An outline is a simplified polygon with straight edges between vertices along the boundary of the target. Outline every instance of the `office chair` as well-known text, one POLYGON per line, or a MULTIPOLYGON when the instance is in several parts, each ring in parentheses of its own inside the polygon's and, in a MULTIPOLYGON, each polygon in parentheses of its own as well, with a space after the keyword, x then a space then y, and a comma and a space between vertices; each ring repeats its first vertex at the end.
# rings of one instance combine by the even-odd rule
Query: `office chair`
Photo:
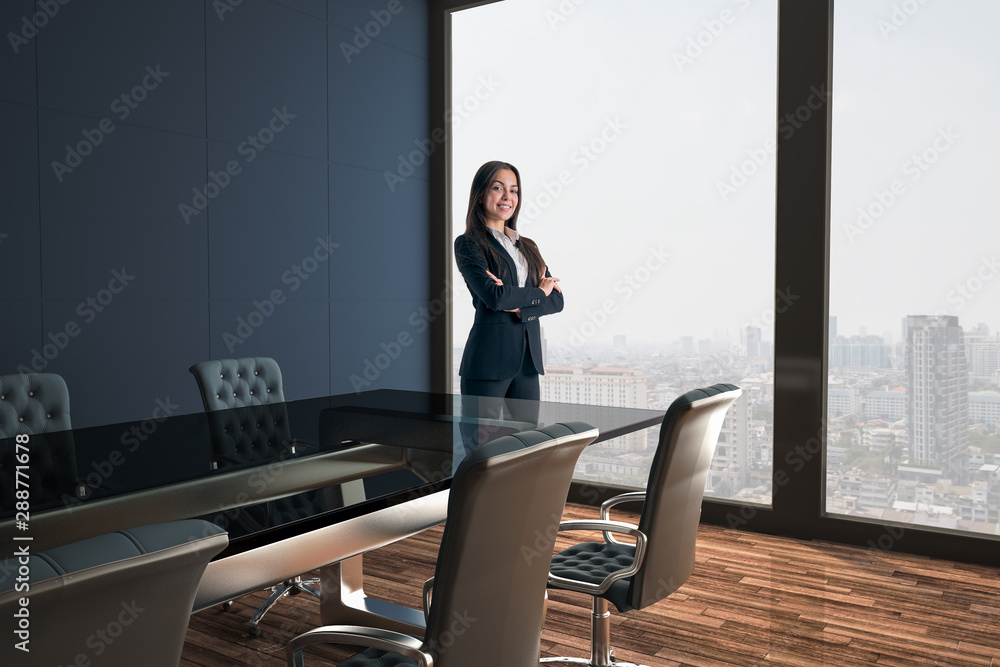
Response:
POLYGON ((718 384, 687 392, 673 401, 665 414, 645 491, 622 494, 603 502, 599 520, 568 521, 560 524, 560 530, 601 530, 605 541, 580 543, 558 553, 552 559, 549 587, 593 595, 591 655, 589 660, 569 658, 545 658, 540 663, 589 667, 640 667, 631 663, 614 662, 610 641, 610 603, 621 612, 644 608, 669 595, 681 586, 693 571, 695 563, 695 544, 707 475, 728 407, 742 394, 741 389, 731 384, 718 384), (624 502, 643 502, 639 526, 609 520, 610 508, 624 502), (625 533, 637 538, 635 544, 619 542, 610 533, 625 533))
MULTIPOLYGON (((296 444, 293 440, 285 406, 280 368, 274 359, 265 356, 204 361, 194 364, 188 369, 196 378, 208 419, 215 467, 221 467, 268 461, 281 461, 294 451, 296 444)), ((263 506, 241 511, 234 518, 249 530, 269 527, 280 516, 286 519, 303 514, 303 505, 313 508, 327 505, 322 489, 268 502, 263 506)), ((248 623, 248 631, 253 637, 260 634, 259 622, 277 601, 285 596, 306 592, 320 598, 319 579, 295 577, 275 586, 271 595, 257 610, 248 623)))
POLYGON ((457 468, 450 491, 447 517, 434 577, 424 589, 426 630, 422 638, 381 629, 347 625, 332 625, 314 629, 293 639, 286 648, 289 667, 304 667, 303 649, 319 642, 371 647, 342 663, 340 667, 391 665, 399 667, 525 667, 537 665, 540 652, 540 635, 544 618, 545 588, 556 529, 563 511, 576 460, 584 448, 598 436, 597 430, 586 424, 574 422, 503 436, 470 453, 457 468))
POLYGON ((0 650, 0 663, 7 665, 179 665, 196 592, 208 562, 229 543, 226 533, 214 524, 199 520, 182 520, 124 530, 57 547, 47 551, 0 561, 0 615, 12 620, 13 635, 6 638, 0 650), (30 591, 24 587, 23 574, 30 571, 30 591))
POLYGON ((69 392, 64 379, 55 373, 0 375, 0 442, 4 443, 0 448, 0 511, 13 511, 15 499, 15 444, 13 438, 18 435, 30 435, 31 464, 28 470, 32 509, 36 511, 61 504, 65 495, 74 496, 77 485, 77 471, 75 449, 71 428, 69 392))

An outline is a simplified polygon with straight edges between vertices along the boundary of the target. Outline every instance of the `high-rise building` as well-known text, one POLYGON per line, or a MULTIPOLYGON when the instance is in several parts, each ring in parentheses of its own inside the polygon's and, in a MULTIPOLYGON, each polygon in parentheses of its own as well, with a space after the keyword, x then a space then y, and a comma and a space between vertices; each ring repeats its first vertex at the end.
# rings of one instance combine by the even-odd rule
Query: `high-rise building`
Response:
POLYGON ((891 350, 881 337, 875 336, 860 335, 851 337, 837 336, 829 339, 829 358, 831 367, 854 367, 891 368, 891 350))
POLYGON ((762 337, 760 328, 748 324, 741 332, 742 343, 744 356, 749 359, 755 358, 761 356, 761 341, 762 337))
POLYGON ((845 415, 857 415, 861 412, 860 407, 860 399, 857 387, 851 386, 831 386, 828 388, 827 397, 827 413, 829 417, 837 417, 845 415))
POLYGON ((581 403, 600 406, 642 408, 648 407, 647 394, 647 376, 639 369, 623 367, 583 366, 549 366, 540 378, 540 386, 541 400, 566 403, 581 403))
MULTIPOLYGON (((641 369, 606 366, 549 366, 540 378, 541 400, 559 403, 582 403, 588 405, 602 405, 619 408, 649 408, 646 386, 646 375, 641 369)), ((594 454, 602 449, 609 449, 622 453, 645 451, 648 444, 647 434, 645 430, 603 442, 601 446, 581 457, 576 472, 615 472, 609 469, 596 467, 594 454)))
POLYGON ((971 424, 983 424, 992 429, 1000 428, 1000 392, 988 391, 990 392, 969 392, 969 420, 971 424))
POLYGON ((966 351, 968 358, 969 375, 974 379, 990 380, 1000 374, 1000 334, 991 336, 980 325, 974 332, 967 333, 965 339, 966 351))
POLYGON ((749 468, 751 417, 748 392, 744 391, 742 395, 735 401, 727 411, 706 483, 706 490, 722 496, 731 496, 750 485, 749 468))
POLYGON ((695 349, 694 340, 692 336, 681 336, 681 352, 686 355, 694 354, 695 349))
POLYGON ((906 369, 908 381, 907 421, 909 433, 909 462, 911 466, 940 469, 946 479, 958 484, 968 483, 968 368, 963 333, 956 316, 908 316, 906 322, 906 369))
POLYGON ((864 418, 868 420, 879 419, 893 421, 905 418, 907 407, 907 394, 904 387, 898 387, 890 390, 878 390, 869 392, 862 398, 862 410, 864 418))

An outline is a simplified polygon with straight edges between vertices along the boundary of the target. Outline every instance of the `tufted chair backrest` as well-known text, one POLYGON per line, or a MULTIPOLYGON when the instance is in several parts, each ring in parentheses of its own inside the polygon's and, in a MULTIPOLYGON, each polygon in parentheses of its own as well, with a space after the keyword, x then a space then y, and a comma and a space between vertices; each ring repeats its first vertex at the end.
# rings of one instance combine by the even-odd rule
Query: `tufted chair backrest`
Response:
POLYGON ((274 359, 267 357, 248 357, 242 358, 213 360, 200 362, 193 365, 189 369, 197 380, 206 412, 210 412, 232 408, 284 402, 280 368, 274 359))
POLYGON ((31 435, 71 429, 69 395, 67 385, 60 375, 49 373, 25 374, 0 375, 0 439, 12 437, 21 434, 31 435))
MULTIPOLYGON (((269 357, 247 357, 204 361, 194 364, 189 369, 196 378, 207 414, 215 464, 219 468, 236 465, 284 460, 293 439, 283 392, 281 372, 276 360, 269 357)), ((236 523, 257 527, 309 516, 320 507, 325 507, 326 501, 323 490, 315 490, 268 502, 264 505, 241 510, 236 523), (267 516, 258 516, 262 510, 267 516)))
POLYGON ((16 485, 15 472, 17 463, 14 436, 28 434, 31 454, 28 472, 32 510, 39 510, 58 504, 65 495, 74 494, 77 473, 74 442, 71 431, 69 393, 64 379, 56 374, 45 373, 41 374, 16 374, 0 376, 0 511, 14 510, 16 485))
POLYGON ((266 460, 279 460, 291 438, 290 428, 284 402, 280 369, 274 359, 267 356, 203 361, 189 367, 197 381, 208 417, 213 447, 217 465, 221 466, 266 460))

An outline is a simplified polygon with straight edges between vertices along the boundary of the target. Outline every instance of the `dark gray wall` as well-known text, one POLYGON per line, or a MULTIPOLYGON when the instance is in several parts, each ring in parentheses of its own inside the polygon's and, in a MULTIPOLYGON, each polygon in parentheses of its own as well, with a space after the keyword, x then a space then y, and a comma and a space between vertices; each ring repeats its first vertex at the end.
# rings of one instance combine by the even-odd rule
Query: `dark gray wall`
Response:
POLYGON ((0 130, 0 264, 2 268, 0 374, 40 370, 62 374, 70 388, 73 425, 80 426, 146 418, 167 398, 179 414, 202 410, 189 365, 204 359, 239 356, 273 356, 282 367, 286 398, 294 398, 382 387, 425 389, 430 387, 429 336, 419 309, 429 306, 428 179, 426 159, 403 181, 386 182, 429 135, 427 0, 174 0, 170 2, 5 0, 0 10, 0 130), (85 155, 67 157, 67 146, 85 155))

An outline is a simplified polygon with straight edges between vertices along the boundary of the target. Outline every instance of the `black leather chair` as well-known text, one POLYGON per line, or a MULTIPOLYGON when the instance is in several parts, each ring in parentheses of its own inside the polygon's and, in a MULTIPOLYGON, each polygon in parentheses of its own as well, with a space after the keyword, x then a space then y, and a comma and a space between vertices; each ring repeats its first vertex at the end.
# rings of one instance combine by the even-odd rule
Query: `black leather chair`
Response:
MULTIPOLYGON (((296 447, 305 445, 293 440, 284 398, 280 368, 274 359, 266 356, 204 361, 194 364, 189 369, 196 379, 207 415, 213 451, 213 465, 219 468, 285 459, 296 447)), ((322 489, 276 500, 232 514, 234 520, 248 530, 256 530, 308 515, 332 503, 339 504, 340 499, 327 498, 322 489)), ((283 596, 306 592, 320 598, 319 579, 297 577, 277 584, 271 595, 257 610, 249 621, 248 630, 252 636, 260 636, 259 621, 283 596)))
POLYGON ((31 465, 28 471, 32 509, 37 511, 62 504, 67 496, 75 498, 78 483, 75 449, 71 429, 69 392, 64 379, 57 374, 41 373, 37 374, 13 374, 0 376, 0 443, 0 507, 0 511, 13 511, 15 499, 15 448, 13 438, 18 435, 31 435, 31 465))
MULTIPOLYGON (((179 664, 196 592, 209 560, 229 544, 226 533, 214 524, 199 520, 182 520, 124 530, 76 542, 28 556, 17 556, 0 562, 0 614, 15 632, 7 634, 0 650, 0 665, 87 665, 122 666, 179 664)), ((14 543, 15 549, 31 542, 14 543)))
POLYGON ((645 491, 622 494, 604 502, 600 512, 601 519, 563 522, 559 530, 599 530, 604 532, 604 541, 580 543, 558 553, 552 559, 549 588, 581 592, 593 596, 591 655, 589 660, 570 658, 545 658, 540 663, 589 667, 639 667, 633 663, 614 662, 610 641, 610 604, 622 612, 646 607, 671 594, 687 580, 695 565, 695 545, 707 475, 727 410, 743 392, 732 384, 718 384, 687 392, 672 402, 665 415, 645 491), (638 526, 610 520, 610 508, 626 502, 642 502, 643 506, 638 526), (612 537, 612 533, 628 534, 637 539, 634 544, 619 542, 612 537))
POLYGON ((563 511, 575 464, 583 449, 598 436, 597 430, 580 422, 552 426, 501 437, 470 453, 458 466, 450 492, 447 517, 433 583, 424 591, 430 591, 425 633, 421 638, 385 630, 346 625, 321 627, 294 638, 287 646, 288 665, 302 667, 304 648, 320 642, 372 647, 342 663, 340 667, 410 666, 433 667, 525 667, 537 665, 540 653, 540 635, 544 618, 545 588, 556 529, 563 511))

